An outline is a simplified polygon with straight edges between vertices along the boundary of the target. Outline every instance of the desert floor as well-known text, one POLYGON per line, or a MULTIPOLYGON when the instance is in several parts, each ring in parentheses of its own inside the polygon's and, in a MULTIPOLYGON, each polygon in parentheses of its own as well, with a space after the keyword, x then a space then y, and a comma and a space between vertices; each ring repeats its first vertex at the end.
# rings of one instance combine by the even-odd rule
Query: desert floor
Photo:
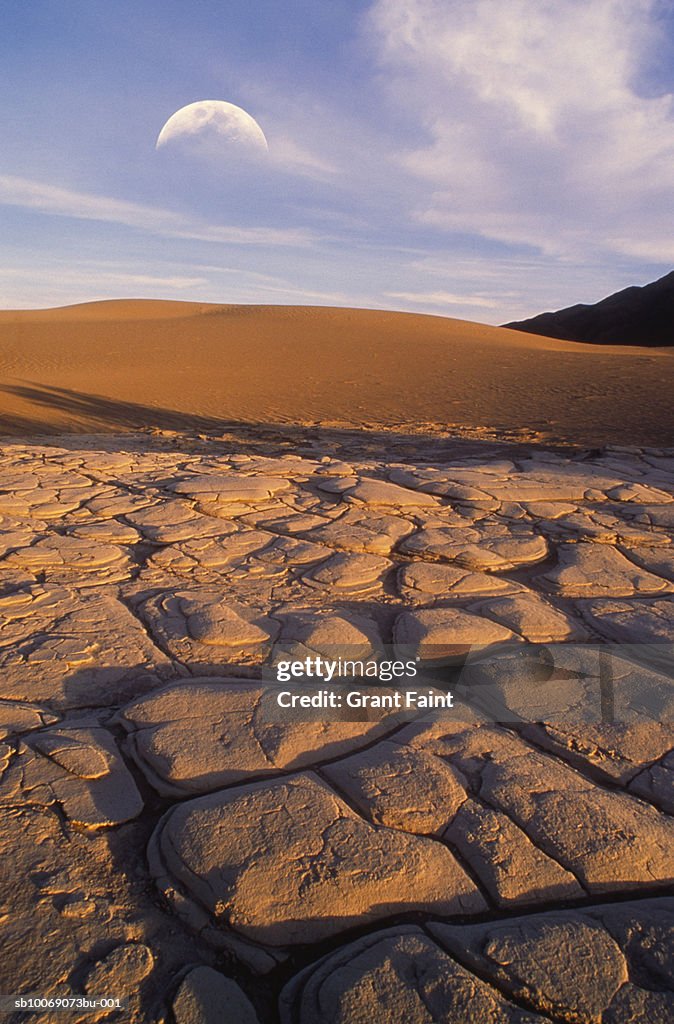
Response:
POLYGON ((59 339, 53 314, 4 314, 5 438, 0 463, 0 993, 127 998, 123 1012, 87 1007, 66 1016, 45 1010, 31 1019, 61 1021, 130 1020, 134 1024, 664 1024, 674 1019, 674 451, 653 440, 672 413, 664 405, 669 354, 571 352, 565 344, 508 348, 508 372, 520 399, 545 412, 533 383, 543 373, 537 359, 576 366, 577 388, 596 388, 581 425, 568 383, 548 390, 559 417, 546 425, 519 413, 495 339, 512 335, 476 325, 460 325, 450 354, 434 318, 416 318, 435 353, 436 371, 402 357, 402 334, 385 345, 386 314, 369 314, 379 357, 368 356, 369 390, 358 375, 365 371, 364 332, 344 365, 345 326, 356 313, 265 311, 289 328, 277 343, 288 354, 265 357, 259 311, 196 309, 195 355, 181 361, 180 384, 160 341, 175 353, 186 321, 172 304, 149 319, 146 351, 136 307, 128 304, 132 341, 120 321, 101 321, 99 306, 76 310, 79 342, 67 330, 59 339), (265 667, 272 657, 412 657, 429 689, 456 694, 456 709, 279 714, 265 667), (291 389, 298 346, 308 349, 318 319, 334 324, 322 368, 306 356, 316 386, 291 389), (600 421, 586 414, 608 400, 598 385, 588 383, 601 360, 609 394, 623 396, 606 428, 631 444, 600 445, 600 421), (203 355, 216 350, 212 324, 230 316, 238 325, 226 360, 203 355), (296 405, 267 407, 266 424, 234 424, 249 419, 275 391, 296 405), (319 420, 322 395, 336 425, 292 425, 287 420, 319 420), (461 366, 456 392, 438 379, 439 366, 461 366), (638 411, 631 406, 650 373, 653 401, 638 411), (464 403, 457 428, 441 420, 453 400, 464 403), (346 414, 350 387, 369 431, 346 414), (466 373, 487 382, 471 399, 465 392, 466 373), (251 384, 255 361, 268 383, 259 395, 251 384), (400 395, 407 388, 411 414, 400 416, 400 395), (333 396, 324 378, 340 365, 333 396), (96 356, 84 344, 95 327, 96 356))
POLYGON ((48 311, 0 312, 0 432, 26 434, 80 430, 116 430, 139 427, 219 429, 224 422, 317 423, 356 427, 435 428, 469 432, 593 445, 608 443, 667 445, 674 443, 671 397, 674 381, 674 350, 580 345, 447 318, 376 311, 303 307, 225 306, 139 300, 100 302, 48 311))

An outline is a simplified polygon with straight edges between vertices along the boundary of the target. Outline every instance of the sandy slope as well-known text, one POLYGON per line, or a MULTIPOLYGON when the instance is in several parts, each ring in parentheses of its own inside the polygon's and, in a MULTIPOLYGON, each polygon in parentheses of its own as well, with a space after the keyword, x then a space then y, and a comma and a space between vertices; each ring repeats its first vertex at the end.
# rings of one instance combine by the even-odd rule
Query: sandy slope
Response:
POLYGON ((674 443, 674 417, 671 411, 674 350, 581 345, 453 319, 402 313, 316 307, 228 306, 143 300, 119 300, 49 310, 0 312, 0 431, 9 432, 118 429, 146 425, 168 427, 195 426, 201 418, 212 428, 222 421, 323 422, 363 425, 437 424, 530 431, 587 444, 615 441, 663 445, 674 443))

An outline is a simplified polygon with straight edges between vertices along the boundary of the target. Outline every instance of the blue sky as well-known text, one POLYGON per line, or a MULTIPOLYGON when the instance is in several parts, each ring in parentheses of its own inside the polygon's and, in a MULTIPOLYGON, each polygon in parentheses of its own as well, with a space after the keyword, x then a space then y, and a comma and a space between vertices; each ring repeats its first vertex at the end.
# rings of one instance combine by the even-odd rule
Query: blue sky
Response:
POLYGON ((0 16, 0 106, 3 129, 0 156, 0 307, 47 307, 98 298, 151 297, 223 302, 305 303, 406 309, 496 323, 579 301, 593 301, 623 286, 655 279, 674 267, 674 4, 666 0, 297 0, 106 0, 3 0, 0 16), (230 145, 213 154, 154 145, 160 129, 173 111, 200 99, 222 99, 248 110, 265 132, 270 154, 240 168, 230 145))

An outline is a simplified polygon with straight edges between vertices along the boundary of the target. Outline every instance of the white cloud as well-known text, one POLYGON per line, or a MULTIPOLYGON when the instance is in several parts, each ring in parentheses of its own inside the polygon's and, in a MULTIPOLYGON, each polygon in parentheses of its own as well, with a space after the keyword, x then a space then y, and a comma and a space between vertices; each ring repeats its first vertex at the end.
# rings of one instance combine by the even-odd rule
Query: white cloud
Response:
POLYGON ((401 163, 419 182, 412 215, 421 223, 450 231, 473 233, 506 243, 532 245, 552 255, 574 257, 602 251, 666 262, 671 258, 671 190, 674 185, 674 96, 639 96, 635 83, 658 42, 657 0, 449 0, 375 0, 366 22, 378 54, 382 82, 402 110, 417 117, 429 143, 401 154, 401 163))
POLYGON ((46 254, 42 259, 36 255, 29 266, 0 267, 0 308, 41 308, 109 298, 131 297, 156 298, 183 298, 191 300, 195 291, 202 291, 208 284, 208 277, 175 273, 148 273, 118 270, 115 264, 94 261, 65 263, 46 254))
MULTIPOLYGON (((89 286, 93 283, 103 290, 113 287, 133 288, 146 286, 182 290, 205 284, 208 279, 204 277, 177 275, 158 275, 112 271, 95 265, 89 265, 87 269, 65 268, 57 264, 46 271, 46 276, 51 277, 60 284, 89 286)), ((36 268, 10 268, 0 267, 0 281, 35 281, 36 268)))
POLYGON ((300 246, 307 245, 312 238, 304 229, 281 229, 262 227, 243 227, 214 225, 167 210, 109 197, 73 191, 49 184, 15 176, 0 175, 0 204, 35 210, 42 213, 79 219, 113 223, 167 237, 202 241, 232 245, 273 245, 300 246))
POLYGON ((453 294, 445 291, 425 292, 401 292, 385 292, 387 297, 413 303, 439 307, 456 306, 493 309, 498 308, 498 303, 491 299, 480 296, 453 294))
MULTIPOLYGON (((622 288, 647 281, 651 273, 635 277, 634 266, 626 262, 605 264, 555 259, 538 256, 525 258, 515 256, 461 257, 449 253, 421 256, 408 262, 404 274, 412 283, 424 282, 439 294, 449 285, 456 291, 451 294, 485 298, 492 303, 494 308, 483 314, 467 305, 463 308, 467 317, 474 313, 478 319, 497 324, 525 318, 547 310, 559 309, 580 302, 593 303, 622 288)), ((447 315, 459 315, 448 307, 447 315)), ((431 306, 427 304, 424 308, 432 312, 431 306)), ((418 302, 415 308, 423 308, 418 302)))
POLYGON ((374 297, 345 291, 327 291, 309 287, 300 287, 295 280, 245 269, 207 264, 189 264, 189 273, 181 272, 181 264, 158 261, 148 268, 133 262, 122 264, 116 261, 81 260, 71 261, 55 258, 48 253, 31 258, 29 266, 0 267, 0 309, 39 308, 68 305, 88 301, 123 298, 183 299, 191 301, 222 303, 308 304, 346 306, 375 306, 380 304, 374 297), (222 277, 230 279, 223 285, 222 277))
POLYGON ((319 180, 328 180, 338 173, 337 169, 333 164, 312 152, 288 135, 272 136, 269 157, 270 162, 281 170, 319 180))

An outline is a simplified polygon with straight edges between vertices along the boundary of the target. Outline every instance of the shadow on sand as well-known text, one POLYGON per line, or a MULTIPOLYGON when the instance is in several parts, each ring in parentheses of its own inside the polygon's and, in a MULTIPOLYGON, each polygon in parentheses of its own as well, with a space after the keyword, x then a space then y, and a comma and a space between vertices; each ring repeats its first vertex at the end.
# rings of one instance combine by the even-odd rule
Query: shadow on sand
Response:
POLYGON ((30 404, 35 410, 32 416, 8 412, 0 413, 0 435, 19 437, 24 441, 59 436, 59 447, 87 448, 83 435, 97 435, 97 446, 104 450, 119 450, 119 436, 107 442, 102 435, 129 434, 129 446, 133 448, 132 432, 142 432, 142 448, 163 449, 191 443, 190 450, 199 449, 199 442, 207 442, 211 455, 213 442, 222 442, 229 450, 234 443, 240 453, 269 455, 283 450, 315 457, 317 453, 344 456, 355 453, 364 458, 447 460, 451 458, 521 456, 542 446, 549 450, 570 451, 570 446, 540 440, 528 432, 499 431, 480 426, 466 427, 453 425, 401 423, 388 426, 365 423, 357 426, 317 422, 307 423, 251 422, 197 414, 103 397, 73 390, 26 382, 0 385, 0 391, 30 404))

